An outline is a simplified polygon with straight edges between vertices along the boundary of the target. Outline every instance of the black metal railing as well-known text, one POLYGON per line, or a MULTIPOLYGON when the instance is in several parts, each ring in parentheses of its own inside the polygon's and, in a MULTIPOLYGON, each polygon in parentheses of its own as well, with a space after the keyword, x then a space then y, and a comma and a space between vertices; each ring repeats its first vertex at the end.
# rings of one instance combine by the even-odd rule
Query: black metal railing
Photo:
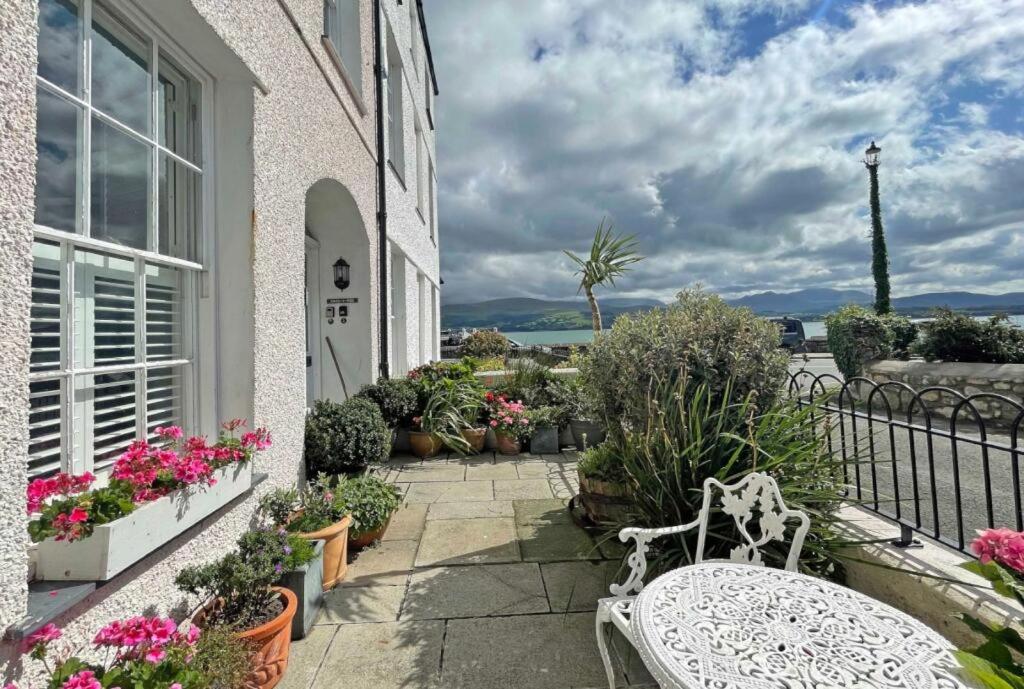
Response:
POLYGON ((790 375, 788 393, 803 404, 816 403, 825 415, 822 423, 830 452, 842 461, 848 493, 858 505, 896 522, 901 528, 900 544, 909 544, 913 531, 965 552, 976 529, 1004 526, 1024 530, 1020 469, 1021 447, 1020 436, 1024 415, 1024 405, 1008 396, 989 392, 968 394, 940 385, 917 390, 900 381, 879 382, 860 377, 845 381, 832 374, 816 375, 802 371, 790 375))

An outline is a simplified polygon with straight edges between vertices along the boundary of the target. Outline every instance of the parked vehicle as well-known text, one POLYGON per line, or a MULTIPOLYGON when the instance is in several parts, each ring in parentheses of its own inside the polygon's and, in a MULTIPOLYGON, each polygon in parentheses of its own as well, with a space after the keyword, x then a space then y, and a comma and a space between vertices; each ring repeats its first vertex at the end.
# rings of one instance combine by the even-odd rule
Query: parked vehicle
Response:
POLYGON ((780 346, 788 350, 792 353, 802 351, 806 339, 805 337, 803 325, 801 320, 789 317, 782 317, 780 318, 771 318, 771 322, 775 323, 780 327, 781 339, 780 346))

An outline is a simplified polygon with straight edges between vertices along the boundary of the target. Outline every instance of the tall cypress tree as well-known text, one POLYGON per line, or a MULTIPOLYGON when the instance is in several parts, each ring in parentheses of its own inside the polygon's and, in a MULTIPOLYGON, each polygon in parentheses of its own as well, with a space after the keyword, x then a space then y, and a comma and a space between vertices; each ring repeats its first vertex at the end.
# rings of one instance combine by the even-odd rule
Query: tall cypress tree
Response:
POLYGON ((878 154, 880 150, 873 141, 866 153, 865 164, 868 169, 870 178, 870 198, 872 233, 872 269, 875 285, 875 294, 874 309, 877 314, 881 315, 892 312, 890 297, 889 264, 880 206, 878 174, 878 154))

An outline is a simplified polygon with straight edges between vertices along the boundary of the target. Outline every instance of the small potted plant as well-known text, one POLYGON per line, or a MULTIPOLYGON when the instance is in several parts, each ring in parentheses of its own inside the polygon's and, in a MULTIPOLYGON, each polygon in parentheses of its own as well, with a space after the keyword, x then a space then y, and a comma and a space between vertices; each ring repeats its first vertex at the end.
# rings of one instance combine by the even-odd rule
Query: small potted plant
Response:
POLYGON ((577 378, 570 383, 569 398, 573 401, 567 410, 569 417, 569 423, 577 450, 581 452, 605 441, 606 434, 604 427, 596 421, 597 415, 594 411, 594 405, 585 388, 577 378))
POLYGON ((532 430, 525 406, 519 401, 510 401, 503 395, 488 394, 487 398, 489 410, 489 426, 494 430, 498 451, 505 455, 515 455, 520 453, 523 442, 529 439, 532 430))
POLYGON ((461 432, 467 425, 461 410, 463 387, 453 380, 441 380, 432 387, 421 415, 413 419, 413 427, 410 431, 410 443, 414 453, 421 458, 435 457, 445 445, 459 452, 466 452, 470 447, 461 432))
POLYGON ((343 579, 347 571, 348 532, 352 521, 345 510, 345 506, 337 497, 327 477, 321 476, 309 483, 305 490, 279 489, 268 494, 261 499, 260 509, 267 515, 274 525, 309 541, 323 540, 323 591, 330 590, 343 579))
POLYGON ((544 406, 529 411, 527 415, 533 430, 530 439, 530 451, 535 454, 554 454, 560 452, 559 433, 560 409, 552 406, 544 406))
POLYGON ((587 449, 581 454, 578 468, 580 500, 587 515, 593 523, 621 523, 626 521, 633 504, 628 476, 613 444, 609 442, 587 449))
POLYGON ((391 516, 401 503, 401 492, 397 487, 375 476, 366 475, 359 477, 340 479, 335 489, 336 498, 344 507, 353 520, 348 541, 352 548, 362 548, 371 544, 383 536, 389 524, 391 516))
POLYGON ((252 645, 254 650, 246 686, 261 689, 271 689, 278 684, 287 668, 293 621, 298 605, 295 593, 276 585, 285 569, 297 567, 296 551, 289 549, 288 533, 282 529, 249 531, 239 539, 237 549, 211 563, 186 567, 177 575, 175 582, 182 591, 199 597, 204 602, 191 621, 201 629, 223 626, 231 628, 237 637, 252 645))

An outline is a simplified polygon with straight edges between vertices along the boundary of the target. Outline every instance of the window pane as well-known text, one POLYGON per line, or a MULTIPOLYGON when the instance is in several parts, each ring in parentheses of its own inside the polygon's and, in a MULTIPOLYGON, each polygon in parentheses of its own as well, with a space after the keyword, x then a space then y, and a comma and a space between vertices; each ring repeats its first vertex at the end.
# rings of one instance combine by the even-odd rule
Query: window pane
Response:
POLYGON ((189 260, 195 260, 197 255, 195 240, 200 210, 198 206, 200 195, 200 175, 170 157, 161 154, 158 212, 159 253, 189 260))
POLYGON ((134 315, 135 310, 134 261, 90 251, 76 250, 74 270, 75 278, 74 313, 75 351, 75 367, 105 366, 135 362, 135 338, 134 315))
POLYGON ((95 238, 139 249, 146 249, 148 245, 148 212, 150 147, 94 117, 92 125, 91 158, 91 235, 95 238))
POLYGON ((41 77, 77 96, 81 96, 81 58, 82 54, 81 31, 81 18, 78 3, 73 0, 40 0, 39 5, 38 63, 37 72, 41 77))
POLYGON ((37 154, 35 223, 56 229, 72 232, 79 232, 77 194, 77 177, 79 169, 79 141, 82 116, 80 108, 70 102, 39 87, 37 91, 37 154))
POLYGON ((60 357, 61 322, 60 317, 60 246, 49 242, 35 241, 33 247, 32 298, 31 307, 31 348, 30 371, 35 372, 59 370, 61 362, 60 357))
POLYGON ((28 468, 30 476, 34 476, 58 471, 61 467, 61 439, 62 435, 61 418, 62 380, 45 380, 30 383, 30 431, 28 468))
POLYGON ((110 465, 136 437, 136 374, 130 371, 117 373, 88 375, 76 377, 76 433, 81 434, 75 444, 85 449, 85 454, 92 459, 92 471, 98 471, 110 465))
POLYGON ((198 111, 193 118, 193 103, 197 108, 200 101, 200 84, 183 70, 178 67, 161 52, 159 61, 158 100, 158 142, 180 156, 194 163, 199 163, 199 144, 197 134, 197 125, 198 111))
POLYGON ((151 441, 158 440, 153 431, 157 426, 183 425, 183 412, 182 408, 184 375, 181 367, 152 369, 147 371, 147 438, 151 441))
POLYGON ((147 41, 132 32, 95 7, 92 29, 92 105, 122 123, 143 134, 150 134, 150 103, 149 50, 147 41))
POLYGON ((175 268, 146 264, 146 360, 166 360, 183 358, 182 339, 182 316, 185 273, 175 268))

